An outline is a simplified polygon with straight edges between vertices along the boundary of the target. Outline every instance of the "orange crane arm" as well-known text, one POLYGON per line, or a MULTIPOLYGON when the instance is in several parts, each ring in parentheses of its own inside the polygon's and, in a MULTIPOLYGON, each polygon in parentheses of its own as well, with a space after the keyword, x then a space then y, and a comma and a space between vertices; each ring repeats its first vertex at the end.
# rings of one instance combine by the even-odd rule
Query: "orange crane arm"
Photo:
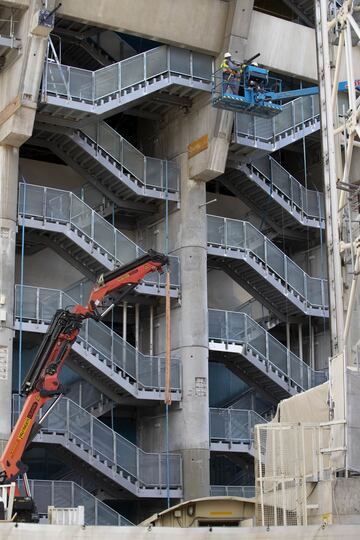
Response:
POLYGON ((63 309, 57 310, 38 350, 33 363, 24 381, 21 392, 27 396, 21 412, 11 434, 8 442, 0 459, 0 484, 8 483, 14 481, 18 475, 26 472, 27 468, 22 462, 23 455, 28 446, 40 429, 41 423, 50 411, 51 407, 38 423, 37 418, 41 409, 49 400, 60 399, 64 391, 59 380, 59 375, 73 344, 79 333, 85 319, 92 318, 99 320, 110 309, 105 305, 105 301, 113 302, 111 307, 138 285, 145 276, 153 271, 162 272, 164 265, 168 264, 168 259, 165 255, 150 250, 146 255, 112 272, 101 276, 91 293, 86 307, 76 304, 71 310, 63 309))

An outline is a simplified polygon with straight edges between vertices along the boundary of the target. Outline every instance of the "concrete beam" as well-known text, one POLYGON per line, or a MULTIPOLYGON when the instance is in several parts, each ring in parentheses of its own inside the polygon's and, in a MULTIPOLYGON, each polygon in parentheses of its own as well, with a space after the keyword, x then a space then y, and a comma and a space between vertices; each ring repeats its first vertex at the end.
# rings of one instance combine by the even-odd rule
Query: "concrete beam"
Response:
POLYGON ((290 74, 296 77, 312 80, 317 80, 315 40, 315 33, 313 29, 256 11, 251 10, 252 1, 246 0, 225 2, 221 0, 184 0, 177 2, 170 0, 122 0, 121 10, 117 0, 107 0, 106 6, 97 0, 63 0, 59 13, 60 16, 83 22, 88 24, 136 35, 162 42, 205 52, 216 56, 222 51, 225 39, 235 55, 250 57, 254 53, 261 52, 260 62, 273 70, 290 74), (248 33, 246 55, 242 54, 248 33), (150 19, 152 24, 147 24, 150 19))
POLYGON ((162 42, 205 51, 214 55, 221 50, 228 9, 228 3, 221 0, 183 0, 179 2, 168 0, 122 0, 120 8, 118 0, 107 0, 103 3, 96 0, 63 0, 59 12, 59 16, 76 20, 92 25, 136 35, 162 42))
POLYGON ((317 71, 316 48, 315 32, 313 29, 256 11, 254 11, 251 20, 246 50, 246 57, 248 58, 259 52, 262 53, 259 62, 274 71, 294 76, 302 79, 317 80, 317 71))
POLYGON ((30 4, 30 0, 1 0, 1 6, 13 8, 18 9, 26 9, 28 8, 30 4))

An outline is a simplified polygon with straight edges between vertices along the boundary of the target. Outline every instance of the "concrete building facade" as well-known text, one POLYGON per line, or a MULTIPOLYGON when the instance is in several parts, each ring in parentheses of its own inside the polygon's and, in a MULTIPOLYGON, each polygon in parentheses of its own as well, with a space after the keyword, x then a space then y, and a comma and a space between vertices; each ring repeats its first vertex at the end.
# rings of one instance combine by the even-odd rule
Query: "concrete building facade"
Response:
POLYGON ((85 302, 97 275, 129 262, 151 248, 171 255, 171 407, 164 406, 165 286, 163 277, 151 276, 101 323, 89 321, 76 344, 62 377, 70 391, 49 416, 25 457, 36 494, 48 490, 64 501, 70 492, 86 503, 89 523, 111 524, 124 517, 136 523, 172 502, 216 494, 253 495, 253 425, 270 420, 279 401, 325 381, 329 346, 325 222, 320 151, 320 115, 317 95, 289 101, 278 116, 267 119, 213 107, 211 98, 212 76, 227 49, 241 62, 260 51, 259 61, 290 90, 317 83, 314 20, 311 8, 289 8, 289 2, 263 2, 259 0, 129 1, 101 0, 72 1, 0 0, 1 18, 10 25, 0 32, 1 75, 0 79, 0 438, 6 441, 20 407, 19 386, 56 308, 85 302))

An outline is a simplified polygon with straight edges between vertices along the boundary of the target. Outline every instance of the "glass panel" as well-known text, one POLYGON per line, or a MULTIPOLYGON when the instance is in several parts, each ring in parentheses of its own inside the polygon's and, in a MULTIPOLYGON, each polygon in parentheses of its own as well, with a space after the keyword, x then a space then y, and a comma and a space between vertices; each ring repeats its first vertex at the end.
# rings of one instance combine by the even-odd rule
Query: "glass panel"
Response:
POLYGON ((244 235, 245 231, 245 223, 241 221, 234 220, 228 219, 226 222, 226 231, 227 233, 226 238, 226 242, 227 246, 245 248, 245 239, 244 235))
MULTIPOLYGON (((23 298, 22 313, 23 319, 38 320, 38 315, 36 307, 37 305, 37 288, 31 287, 23 286, 23 298)), ((15 303, 16 316, 19 317, 20 315, 21 286, 16 286, 16 305, 15 303)))
POLYGON ((293 288, 304 297, 305 296, 304 283, 304 279, 305 275, 301 268, 296 265, 291 259, 287 258, 287 280, 291 287, 293 288))
POLYGON ((119 73, 119 64, 117 63, 98 70, 94 72, 95 84, 95 93, 94 98, 98 99, 108 95, 116 92, 119 88, 119 73))
POLYGON ((114 447, 114 439, 115 433, 111 429, 101 422, 95 419, 93 421, 93 446, 96 450, 101 456, 107 460, 108 464, 115 462, 114 447))
POLYGON ((165 47, 161 47, 145 52, 146 62, 146 78, 148 79, 167 71, 167 53, 168 49, 165 45, 165 47))
POLYGON ((116 435, 116 461, 119 466, 131 474, 136 478, 137 472, 136 447, 124 438, 119 435, 116 435))
POLYGON ((40 217, 44 217, 44 188, 27 184, 26 185, 21 183, 19 186, 19 210, 21 214, 40 217), (25 205, 23 210, 24 200, 24 190, 25 192, 25 205))
POLYGON ((235 132, 241 135, 245 135, 254 136, 255 134, 255 117, 242 113, 236 113, 235 118, 235 132))
POLYGON ((133 243, 126 237, 120 231, 116 230, 116 259, 122 264, 127 263, 137 258, 140 254, 138 253, 137 246, 133 243))
MULTIPOLYGON (((307 297, 310 304, 314 306, 323 306, 322 295, 322 280, 314 278, 307 276, 307 297)), ((325 290, 327 290, 327 281, 323 285, 325 290)), ((327 301, 326 304, 327 306, 327 301)))
POLYGON ((103 218, 96 213, 94 213, 94 239, 96 243, 103 248, 110 254, 114 256, 115 254, 115 228, 110 224, 103 218))
POLYGON ((186 49, 182 49, 173 47, 170 47, 170 71, 173 72, 190 76, 190 51, 186 49))
POLYGON ((266 331, 261 327, 249 318, 247 316, 247 321, 246 325, 247 331, 247 342, 250 347, 254 349, 259 353, 265 358, 267 357, 266 350, 266 331))
POLYGON ((124 60, 120 63, 121 73, 121 89, 129 87, 139 83, 144 80, 144 55, 142 54, 124 60))
POLYGON ((219 440, 224 440, 229 439, 229 419, 230 409, 210 409, 210 435, 212 439, 219 440))
POLYGON ((313 117, 313 115, 312 100, 313 96, 305 96, 302 101, 303 113, 303 118, 305 122, 313 117))
POLYGON ((209 339, 213 339, 218 340, 227 341, 226 311, 209 310, 208 315, 209 335, 209 339))
POLYGON ((63 95, 68 96, 69 90, 69 70, 68 66, 61 66, 57 64, 49 63, 47 65, 47 92, 59 95, 63 95))
POLYGON ((72 196, 71 205, 71 222, 80 230, 86 235, 90 238, 92 238, 92 227, 93 211, 82 201, 75 196, 72 196))
POLYGON ((308 216, 315 217, 319 217, 320 213, 320 207, 319 209, 320 199, 320 195, 318 192, 314 191, 306 190, 305 193, 305 211, 308 216))
POLYGON ((246 333, 246 316, 242 313, 228 312, 228 336, 231 341, 235 341, 239 343, 245 343, 247 338, 246 333))
POLYGON ((254 227, 249 223, 245 221, 246 239, 246 248, 250 250, 258 256, 261 260, 265 262, 265 247, 264 236, 254 227))
POLYGON ((96 525, 96 518, 95 511, 96 499, 91 494, 87 492, 79 486, 74 485, 74 495, 73 506, 84 506, 85 520, 86 525, 96 525))
POLYGON ((287 374, 288 371, 287 366, 287 349, 279 342, 275 339, 268 333, 268 357, 271 363, 281 370, 283 373, 287 374))
POLYGON ((283 111, 274 117, 275 134, 279 134, 284 131, 288 130, 293 124, 292 113, 292 109, 291 102, 288 104, 284 105, 283 111))
POLYGON ((271 179, 271 159, 267 156, 264 157, 260 159, 258 159, 252 163, 253 167, 259 171, 265 176, 269 179, 271 179))
MULTIPOLYGON (((254 117, 255 127, 255 137, 263 140, 266 141, 270 140, 273 136, 273 122, 271 118, 268 118, 254 117)), ((281 113, 277 116, 279 116, 283 113, 281 113)))
POLYGON ((285 276, 285 258, 283 252, 268 240, 266 238, 267 250, 267 263, 270 268, 279 276, 283 279, 285 276))
POLYGON ((193 77, 205 80, 211 81, 212 76, 213 64, 213 60, 211 56, 198 53, 194 52, 192 53, 193 69, 193 77))
POLYGON ((45 210, 45 217, 49 219, 53 219, 57 221, 62 221, 66 222, 70 221, 70 202, 71 204, 70 196, 71 198, 70 192, 63 192, 59 190, 47 188, 45 190, 45 201, 46 205, 45 210))
POLYGON ((102 356, 106 359, 111 359, 112 339, 112 334, 110 329, 106 325, 97 322, 89 318, 88 323, 88 328, 87 337, 89 345, 101 356, 102 356))
POLYGON ((107 152, 113 157, 119 161, 120 161, 121 157, 120 150, 122 137, 114 130, 110 126, 104 122, 100 122, 98 126, 98 144, 107 152))
POLYGON ((81 100, 92 101, 93 99, 93 72, 77 68, 70 67, 70 94, 73 98, 77 98, 81 100))
MULTIPOLYGON (((49 323, 52 319, 55 314, 56 310, 66 306, 63 306, 62 304, 60 291, 48 289, 43 289, 39 288, 39 320, 49 323)), ((66 307, 69 305, 68 303, 66 307)))
POLYGON ((144 157, 142 153, 125 140, 123 140, 123 166, 132 174, 138 179, 142 182, 144 182, 144 157))
POLYGON ((215 216, 211 216, 207 215, 207 239, 208 243, 221 245, 225 245, 225 223, 224 219, 215 216))
POLYGON ((169 161, 165 161, 167 162, 163 162, 163 168, 167 167, 166 168, 168 177, 168 189, 172 191, 178 191, 179 187, 178 182, 178 178, 179 172, 176 163, 169 161))
POLYGON ((305 191, 301 184, 294 179, 294 178, 290 176, 291 183, 292 199, 293 202, 301 211, 303 207, 302 195, 305 191))
POLYGON ((273 184, 283 193, 291 200, 291 190, 290 177, 288 173, 275 161, 271 159, 271 165, 272 173, 271 173, 273 184))
POLYGON ((160 188, 164 187, 162 183, 162 166, 164 162, 158 159, 147 157, 145 159, 146 171, 145 184, 150 187, 156 187, 160 188))

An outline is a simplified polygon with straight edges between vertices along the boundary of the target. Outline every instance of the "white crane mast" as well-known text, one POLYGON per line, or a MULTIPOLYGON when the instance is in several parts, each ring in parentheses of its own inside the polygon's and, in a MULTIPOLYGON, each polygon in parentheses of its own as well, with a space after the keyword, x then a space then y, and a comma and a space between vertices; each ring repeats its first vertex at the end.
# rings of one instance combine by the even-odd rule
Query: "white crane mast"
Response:
POLYGON ((356 451, 353 428, 355 415, 359 417, 358 400, 354 399, 354 390, 360 377, 358 369, 358 351, 360 342, 358 277, 360 266, 359 205, 360 175, 356 175, 356 165, 360 158, 360 96, 356 92, 356 79, 360 78, 359 46, 360 42, 360 4, 358 0, 315 0, 316 10, 316 30, 319 79, 322 143, 329 280, 331 345, 334 361, 330 365, 330 418, 345 426, 340 437, 338 432, 333 438, 333 457, 338 469, 343 467, 347 473, 360 468, 360 451, 356 451), (347 95, 338 93, 339 80, 348 80, 347 95), (341 452, 345 459, 337 457, 341 452))

